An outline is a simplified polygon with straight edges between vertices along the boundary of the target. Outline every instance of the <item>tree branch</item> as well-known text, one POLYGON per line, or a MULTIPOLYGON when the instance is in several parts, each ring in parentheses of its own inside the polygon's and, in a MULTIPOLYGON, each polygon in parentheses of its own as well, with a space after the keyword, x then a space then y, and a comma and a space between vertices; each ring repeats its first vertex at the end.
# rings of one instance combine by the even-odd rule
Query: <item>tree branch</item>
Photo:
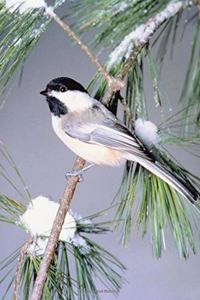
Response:
POLYGON ((55 21, 68 35, 70 37, 75 41, 86 54, 90 59, 92 63, 96 65, 98 70, 102 75, 107 82, 109 86, 111 86, 117 90, 118 90, 121 88, 122 84, 122 82, 118 80, 117 80, 111 76, 110 75, 105 68, 99 61, 96 55, 92 53, 91 49, 86 45, 82 42, 78 35, 71 29, 69 25, 63 22, 56 14, 51 7, 46 7, 45 11, 47 15, 55 21))
MULTIPOLYGON (((137 58, 137 57, 143 48, 146 44, 146 43, 139 45, 133 49, 130 55, 127 59, 123 64, 121 69, 117 77, 120 80, 118 81, 124 82, 124 80, 130 69, 134 64, 137 58)), ((106 105, 108 105, 108 104, 110 100, 113 96, 116 91, 116 89, 112 89, 112 85, 110 86, 108 86, 108 88, 102 100, 102 103, 106 105)), ((124 99, 121 101, 129 121, 131 120, 132 116, 130 109, 125 100, 124 99)))
POLYGON ((148 43, 153 34, 158 30, 163 23, 175 15, 186 7, 183 1, 178 1, 176 2, 172 1, 168 3, 168 4, 162 11, 156 14, 144 23, 135 28, 133 31, 126 36, 124 38, 121 42, 112 52, 109 56, 109 61, 108 66, 109 70, 115 64, 120 62, 123 58, 124 57, 129 57, 129 55, 134 47, 138 47, 148 43))
POLYGON ((19 256, 17 261, 17 265, 15 278, 14 285, 14 295, 13 300, 20 300, 19 295, 20 276, 21 268, 24 258, 25 255, 27 251, 29 245, 32 243, 33 239, 31 238, 29 238, 22 247, 21 247, 19 256))
MULTIPOLYGON (((48 269, 54 254, 59 237, 65 218, 70 206, 76 187, 79 180, 79 176, 74 176, 69 178, 66 185, 63 195, 60 201, 60 205, 55 219, 53 225, 48 241, 43 258, 41 262, 39 271, 36 279, 31 298, 31 300, 40 300, 42 296, 43 289, 47 276, 48 269)), ((74 164, 74 170, 78 170, 83 168, 85 164, 84 160, 78 157, 77 157, 74 164)))
MULTIPOLYGON (((171 1, 166 7, 165 9, 149 19, 146 23, 140 25, 124 38, 122 41, 114 50, 109 56, 108 68, 110 69, 113 65, 117 63, 125 57, 126 59, 122 67, 120 72, 117 77, 119 81, 123 82, 130 69, 136 61, 138 55, 145 46, 150 40, 153 35, 160 27, 165 21, 169 19, 175 15, 184 8, 184 3, 181 1, 176 1, 178 2, 171 1), (130 47, 132 44, 132 51, 130 51, 130 47)), ((104 96, 102 101, 106 106, 115 93, 115 89, 113 92, 112 86, 109 86, 104 96)), ((128 120, 130 121, 132 117, 130 110, 124 99, 123 98, 122 104, 126 113, 128 120)))

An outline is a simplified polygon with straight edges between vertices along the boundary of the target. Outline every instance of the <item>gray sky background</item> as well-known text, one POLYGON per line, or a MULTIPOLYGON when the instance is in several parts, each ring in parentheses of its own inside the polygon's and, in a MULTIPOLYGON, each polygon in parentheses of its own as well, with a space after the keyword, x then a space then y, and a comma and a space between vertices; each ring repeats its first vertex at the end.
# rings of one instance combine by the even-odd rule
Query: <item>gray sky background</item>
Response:
MULTIPOLYGON (((75 157, 54 134, 51 127, 50 113, 43 97, 39 95, 39 91, 44 88, 47 82, 53 78, 60 76, 66 76, 74 78, 86 86, 96 69, 77 46, 72 46, 70 41, 57 25, 52 24, 30 56, 26 64, 22 84, 18 87, 16 81, 7 97, 6 104, 0 112, 0 138, 5 144, 13 156, 34 198, 39 195, 51 196, 56 202, 62 194, 65 184, 64 174, 71 169, 75 157)), ((98 241, 119 258, 128 268, 126 275, 127 282, 123 287, 118 299, 160 300, 194 300, 199 299, 200 293, 200 255, 192 255, 187 261, 179 259, 173 243, 169 238, 167 245, 167 250, 159 260, 153 258, 149 236, 142 240, 134 231, 127 249, 123 249, 119 243, 120 236, 117 232, 99 237, 98 241)), ((84 182, 78 185, 72 204, 72 210, 79 212, 83 217, 109 206, 120 184, 123 169, 117 169, 96 167, 84 174, 84 182)), ((175 108, 188 59, 188 50, 191 46, 192 24, 187 29, 183 42, 176 43, 173 63, 169 59, 164 66, 163 79, 163 96, 175 108)), ((1 241, 0 260, 21 244, 27 238, 26 234, 10 225, 0 224, 0 235, 1 241)), ((197 172, 199 168, 197 159, 180 150, 173 149, 177 159, 192 171, 197 172)), ((0 187, 2 192, 14 197, 15 195, 8 185, 0 177, 0 187)), ((150 119, 156 122, 158 113, 157 109, 150 107, 150 119)), ((116 299, 112 294, 102 293, 102 299, 116 299)), ((152 96, 147 81, 147 98, 152 96)), ((0 286, 0 296, 4 287, 0 286)))

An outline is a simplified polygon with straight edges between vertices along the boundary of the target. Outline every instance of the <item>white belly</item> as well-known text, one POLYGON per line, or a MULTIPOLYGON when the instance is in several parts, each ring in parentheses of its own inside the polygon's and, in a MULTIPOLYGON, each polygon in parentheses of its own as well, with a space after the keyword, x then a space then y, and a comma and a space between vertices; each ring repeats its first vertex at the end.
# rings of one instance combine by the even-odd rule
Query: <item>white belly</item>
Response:
POLYGON ((52 116, 52 122, 53 128, 57 136, 61 139, 63 143, 77 155, 81 157, 87 161, 93 163, 100 165, 102 164, 107 165, 114 166, 118 165, 124 161, 123 156, 122 158, 122 153, 116 150, 99 145, 91 144, 83 142, 77 139, 75 139, 66 134, 63 129, 63 123, 62 119, 54 116, 52 116))

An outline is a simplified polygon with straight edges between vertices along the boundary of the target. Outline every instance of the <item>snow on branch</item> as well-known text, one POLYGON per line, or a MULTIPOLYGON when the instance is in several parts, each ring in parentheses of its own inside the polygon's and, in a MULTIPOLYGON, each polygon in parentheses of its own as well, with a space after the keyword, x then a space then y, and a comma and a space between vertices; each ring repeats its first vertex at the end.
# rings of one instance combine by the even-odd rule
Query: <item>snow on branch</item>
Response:
POLYGON ((134 45, 137 46, 141 44, 146 44, 149 40, 152 35, 158 28, 161 25, 167 20, 177 14, 183 7, 184 3, 181 1, 176 2, 172 1, 166 6, 166 8, 165 9, 151 18, 144 24, 139 25, 139 26, 126 36, 125 37, 122 41, 114 50, 109 56, 108 69, 110 69, 115 63, 119 63, 125 55, 126 60, 130 55, 134 45))
MULTIPOLYGON (((61 232, 65 219, 67 213, 70 207, 71 202, 77 185, 79 181, 79 176, 71 176, 67 182, 62 198, 61 198, 59 207, 55 218, 53 224, 49 238, 45 249, 43 258, 40 265, 40 268, 37 275, 32 294, 30 300, 40 300, 42 296, 43 289, 47 276, 47 272, 51 262, 61 232)), ((78 157, 77 157, 75 161, 73 170, 79 170, 83 168, 85 164, 84 160, 78 157)))
POLYGON ((31 9, 35 9, 44 8, 48 6, 44 0, 6 0, 5 3, 5 7, 12 12, 13 12, 18 9, 20 14, 26 13, 30 11, 31 9))
POLYGON ((160 138, 158 134, 158 129, 156 125, 153 122, 141 119, 142 118, 138 118, 135 122, 135 133, 138 138, 143 142, 146 147, 151 148, 151 146, 159 143, 160 139, 160 138))
MULTIPOLYGON (((30 233, 33 241, 28 247, 27 251, 33 255, 37 255, 39 256, 44 254, 45 249, 47 245, 48 238, 50 234, 53 223, 60 205, 46 197, 42 196, 38 196, 32 200, 23 215, 21 215, 17 224, 22 226, 28 233, 30 233)), ((80 251, 84 253, 89 252, 89 247, 86 242, 79 234, 77 230, 77 220, 79 223, 82 218, 80 214, 74 213, 70 210, 66 214, 58 240, 70 243, 77 247, 80 247, 80 251)), ((92 224, 91 220, 86 219, 80 223, 84 224, 92 224)))
MULTIPOLYGON (((24 214, 20 218, 19 222, 23 225, 28 232, 30 232, 32 237, 42 236, 49 237, 50 233, 53 223, 59 207, 59 204, 43 196, 38 196, 32 200, 24 214)), ((68 243, 74 235, 76 230, 76 223, 72 215, 68 212, 67 212, 61 232, 58 240, 62 240, 68 243)))

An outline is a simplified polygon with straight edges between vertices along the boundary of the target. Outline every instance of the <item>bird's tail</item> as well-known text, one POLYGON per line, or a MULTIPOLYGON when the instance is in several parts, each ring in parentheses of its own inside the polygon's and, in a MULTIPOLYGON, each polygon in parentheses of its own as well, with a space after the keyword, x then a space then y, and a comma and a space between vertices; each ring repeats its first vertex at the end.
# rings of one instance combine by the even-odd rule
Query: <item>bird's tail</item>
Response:
POLYGON ((160 178, 172 187, 187 199, 193 203, 199 199, 200 199, 200 195, 196 188, 192 185, 192 183, 188 181, 188 184, 174 175, 174 174, 167 169, 158 162, 149 161, 149 160, 143 158, 139 158, 134 156, 133 157, 129 156, 129 160, 135 161, 137 162, 152 173, 160 178))

